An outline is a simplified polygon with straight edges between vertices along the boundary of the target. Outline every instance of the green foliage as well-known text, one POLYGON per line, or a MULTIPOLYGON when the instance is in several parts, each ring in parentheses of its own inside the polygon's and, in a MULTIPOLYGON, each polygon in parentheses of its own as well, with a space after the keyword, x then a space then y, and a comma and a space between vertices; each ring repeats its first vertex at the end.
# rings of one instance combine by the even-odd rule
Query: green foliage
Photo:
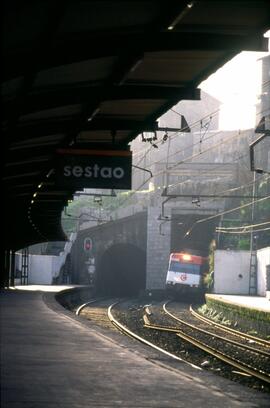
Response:
POLYGON ((234 314, 243 318, 253 320, 257 320, 270 324, 270 315, 268 312, 243 306, 231 304, 228 304, 219 300, 207 298, 207 307, 210 309, 217 310, 219 314, 220 312, 225 316, 231 315, 234 314))
POLYGON ((108 210, 113 211, 119 208, 120 207, 125 207, 129 205, 133 199, 132 194, 133 196, 132 191, 125 191, 118 193, 116 197, 103 197, 103 208, 108 210))
POLYGON ((73 232, 76 232, 76 225, 77 225, 76 221, 67 217, 63 216, 61 221, 62 223, 63 230, 64 230, 66 234, 69 234, 73 232))
POLYGON ((222 325, 230 326, 232 325, 231 321, 226 318, 222 313, 217 311, 213 308, 208 307, 208 306, 209 305, 205 304, 197 310, 201 314, 217 323, 224 324, 222 325))
POLYGON ((209 247, 209 255, 208 260, 209 268, 208 272, 205 275, 203 279, 203 282, 206 288, 210 290, 212 289, 214 282, 214 253, 216 248, 216 244, 215 240, 212 240, 209 247))
POLYGON ((216 322, 227 325, 242 331, 252 333, 259 337, 268 338, 270 327, 270 315, 268 312, 243 306, 229 303, 221 299, 214 298, 213 295, 206 295, 206 303, 198 309, 198 312, 204 316, 211 319, 216 322))
POLYGON ((89 211, 89 208, 94 207, 93 198, 94 197, 82 197, 84 198, 79 198, 69 203, 65 210, 62 214, 62 221, 61 219, 63 229, 67 233, 76 232, 77 230, 78 219, 79 215, 83 213, 85 210, 89 211))
POLYGON ((103 196, 101 205, 97 202, 94 201, 94 196, 82 196, 69 203, 65 210, 62 214, 62 224, 63 228, 66 233, 76 232, 78 223, 78 218, 84 213, 91 213, 91 209, 94 213, 94 211, 101 208, 108 211, 113 211, 121 207, 125 207, 131 204, 135 200, 135 196, 132 191, 122 191, 117 193, 117 196, 103 196))
POLYGON ((204 276, 203 283, 204 281, 204 285, 207 289, 211 289, 213 286, 214 281, 213 280, 213 272, 209 272, 204 276))
POLYGON ((209 272, 214 271, 214 255, 216 248, 216 241, 214 240, 212 240, 209 247, 209 272))
MULTIPOLYGON (((250 205, 230 214, 230 219, 223 218, 223 227, 238 227, 241 232, 244 230, 240 228, 246 225, 256 225, 268 221, 270 212, 270 199, 261 200, 257 198, 254 202, 254 211, 252 217, 252 206, 250 205)), ((245 234, 235 233, 224 233, 220 235, 220 248, 227 248, 239 250, 250 250, 251 229, 249 228, 245 234)), ((265 226, 254 228, 255 230, 254 234, 257 238, 256 241, 257 249, 259 249, 270 245, 270 230, 264 230, 270 225, 266 224, 265 226)), ((255 194, 259 196, 270 196, 270 183, 268 179, 258 183, 255 194)), ((251 202, 251 198, 242 200, 239 204, 239 206, 247 204, 251 202)), ((253 193, 248 189, 243 194, 249 195, 253 193)))
POLYGON ((250 237, 246 238, 240 238, 238 241, 237 249, 242 250, 249 250, 250 248, 250 237))

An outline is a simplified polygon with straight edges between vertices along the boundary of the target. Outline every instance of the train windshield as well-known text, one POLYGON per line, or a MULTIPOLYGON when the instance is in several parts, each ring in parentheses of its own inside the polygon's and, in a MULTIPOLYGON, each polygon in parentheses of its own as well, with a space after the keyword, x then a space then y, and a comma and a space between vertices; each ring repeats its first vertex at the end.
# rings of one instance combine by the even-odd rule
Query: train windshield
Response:
POLYGON ((196 264, 191 264, 183 262, 183 263, 179 261, 173 261, 173 259, 170 263, 169 267, 169 271, 171 272, 188 273, 198 275, 200 275, 200 265, 196 264))

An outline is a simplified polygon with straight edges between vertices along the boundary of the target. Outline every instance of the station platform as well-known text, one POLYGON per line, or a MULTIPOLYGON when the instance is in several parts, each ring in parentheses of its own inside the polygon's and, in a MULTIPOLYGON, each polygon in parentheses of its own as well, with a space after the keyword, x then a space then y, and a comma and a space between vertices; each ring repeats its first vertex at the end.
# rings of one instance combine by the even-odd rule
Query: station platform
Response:
POLYGON ((265 297, 255 296, 250 295, 250 296, 235 295, 213 294, 207 294, 207 298, 221 301, 225 303, 231 304, 261 311, 268 312, 270 313, 270 301, 269 299, 265 297))
MULTIPOLYGON (((106 408, 112 407, 137 408, 179 408, 184 407, 249 408, 270 406, 270 395, 253 390, 189 365, 183 362, 174 360, 116 331, 100 328, 64 309, 55 299, 55 290, 51 292, 49 287, 37 287, 24 289, 6 290, 0 292, 1 312, 1 408, 106 408)), ((64 289, 58 286, 57 291, 64 289)))

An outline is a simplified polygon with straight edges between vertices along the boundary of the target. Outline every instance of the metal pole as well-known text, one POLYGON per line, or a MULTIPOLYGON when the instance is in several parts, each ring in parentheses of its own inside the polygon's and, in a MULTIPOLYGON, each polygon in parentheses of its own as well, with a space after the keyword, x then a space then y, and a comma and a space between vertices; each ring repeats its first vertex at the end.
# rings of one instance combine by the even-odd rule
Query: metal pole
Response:
POLYGON ((11 254, 10 271, 10 286, 15 286, 15 251, 13 250, 11 250, 11 254))
POLYGON ((2 253, 3 254, 2 261, 3 272, 4 273, 0 274, 0 288, 3 289, 9 286, 9 251, 8 249, 4 249, 2 253))
MULTIPOLYGON (((257 257, 255 244, 254 239, 253 227, 251 227, 250 238, 250 261, 249 282, 249 295, 253 295, 257 293, 257 257)), ((256 173, 254 170, 253 175, 253 185, 252 194, 253 196, 251 208, 251 225, 255 224, 254 223, 255 215, 255 205, 256 183, 256 173)))

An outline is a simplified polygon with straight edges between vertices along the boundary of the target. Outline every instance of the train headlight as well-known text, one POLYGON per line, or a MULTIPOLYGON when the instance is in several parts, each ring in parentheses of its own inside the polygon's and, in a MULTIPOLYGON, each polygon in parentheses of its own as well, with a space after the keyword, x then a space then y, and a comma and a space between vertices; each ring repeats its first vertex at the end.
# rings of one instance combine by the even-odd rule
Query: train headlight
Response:
POLYGON ((190 261, 192 259, 190 254, 183 254, 182 259, 185 261, 190 261))

